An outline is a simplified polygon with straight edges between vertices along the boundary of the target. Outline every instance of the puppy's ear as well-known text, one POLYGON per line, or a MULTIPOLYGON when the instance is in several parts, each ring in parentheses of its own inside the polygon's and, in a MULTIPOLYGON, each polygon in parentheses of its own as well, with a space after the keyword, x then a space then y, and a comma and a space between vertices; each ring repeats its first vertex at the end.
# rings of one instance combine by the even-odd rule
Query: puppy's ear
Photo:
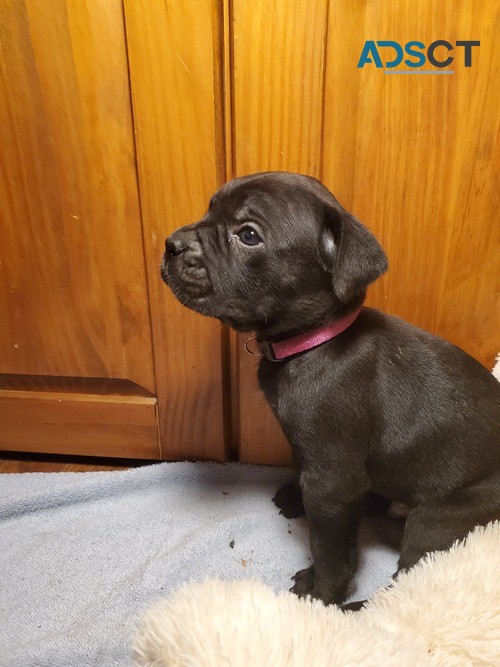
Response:
POLYGON ((347 303, 358 294, 364 291, 370 283, 374 281, 387 270, 388 266, 386 255, 374 235, 352 215, 342 209, 338 209, 329 204, 326 208, 320 238, 320 258, 325 268, 332 273, 333 289, 336 295, 342 302, 347 303))

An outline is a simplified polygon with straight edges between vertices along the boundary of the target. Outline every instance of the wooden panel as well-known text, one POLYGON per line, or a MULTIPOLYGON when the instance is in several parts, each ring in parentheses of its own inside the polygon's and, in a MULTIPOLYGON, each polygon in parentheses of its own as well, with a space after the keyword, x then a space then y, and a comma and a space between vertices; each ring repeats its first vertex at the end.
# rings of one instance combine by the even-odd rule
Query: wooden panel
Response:
POLYGON ((445 178, 451 177, 449 199, 442 219, 447 227, 446 245, 442 250, 443 271, 441 285, 442 295, 438 303, 434 330, 469 352, 491 370, 500 348, 500 155, 499 131, 500 88, 495 82, 498 77, 498 60, 500 56, 500 5, 492 0, 485 2, 474 0, 474 20, 466 21, 468 15, 462 6, 456 17, 457 26, 451 34, 461 39, 474 39, 476 34, 481 36, 481 49, 474 56, 474 68, 457 81, 453 109, 454 140, 441 150, 448 153, 445 178))
POLYGON ((366 0, 329 0, 328 26, 324 86, 324 115, 322 153, 322 179, 347 209, 351 209, 353 204, 355 166, 357 161, 355 151, 358 128, 359 85, 356 67, 363 42, 363 27, 365 18, 366 0))
POLYGON ((326 0, 237 0, 234 4, 233 19, 234 117, 234 147, 236 175, 267 170, 280 170, 297 171, 317 176, 320 170, 323 79, 323 62, 327 7, 326 0))
POLYGON ((499 187, 494 175, 498 173, 498 110, 500 103, 498 86, 493 85, 498 21, 498 2, 478 0, 462 4, 453 1, 408 3, 387 0, 382 7, 373 0, 356 3, 331 1, 325 102, 324 181, 378 236, 389 255, 390 272, 370 289, 368 303, 402 317, 459 345, 491 369, 500 345, 499 319, 500 263, 499 187), (480 39, 481 47, 473 51, 473 67, 463 68, 463 50, 456 53, 453 76, 389 76, 373 67, 356 68, 365 39, 393 39, 403 44, 417 38, 427 45, 439 37, 455 44, 455 40, 480 39), (345 103, 349 112, 346 118, 338 112, 345 103), (356 29, 353 23, 353 7, 357 8, 356 29), (336 145, 341 153, 334 156, 336 145))
POLYGON ((223 396, 221 362, 222 357, 221 326, 217 321, 195 314, 178 303, 160 278, 158 269, 166 236, 178 227, 196 221, 206 209, 209 197, 224 180, 224 145, 221 118, 221 63, 219 37, 222 7, 218 3, 202 0, 166 0, 162 2, 149 2, 145 0, 124 0, 136 137, 137 153, 154 340, 162 456, 166 458, 209 458, 223 460, 225 455, 222 400, 223 396))
POLYGON ((29 392, 0 390, 0 450, 23 451, 29 441, 31 451, 63 454, 79 454, 114 457, 159 458, 159 451, 156 413, 156 399, 148 397, 112 396, 103 396, 87 394, 69 394, 49 392, 29 392))
MULTIPOLYGON (((239 0, 234 3, 232 30, 234 81, 233 155, 236 175, 268 170, 289 170, 319 176, 321 169, 321 144, 325 33, 327 21, 327 2, 319 0, 239 0)), ((241 336, 235 363, 239 365, 240 447, 240 460, 267 463, 287 463, 290 459, 290 450, 285 438, 257 386, 256 361, 241 350, 245 336, 241 336)))
POLYGON ((69 457, 58 455, 31 454, 10 453, 2 452, 0 456, 0 474, 7 473, 59 472, 100 472, 107 471, 124 470, 145 464, 143 462, 131 461, 123 461, 120 459, 99 459, 75 457, 69 457))
POLYGON ((100 395, 131 396, 152 396, 152 394, 138 385, 128 380, 121 380, 110 378, 83 378, 59 376, 55 377, 51 376, 24 375, 18 374, 0 374, 0 389, 36 392, 79 393, 100 395))
POLYGON ((4 314, 0 331, 0 371, 8 373, 127 378, 153 392, 155 388, 136 175, 122 8, 120 0, 84 2, 72 1, 6 0, 0 4, 0 146, 0 309, 4 314))

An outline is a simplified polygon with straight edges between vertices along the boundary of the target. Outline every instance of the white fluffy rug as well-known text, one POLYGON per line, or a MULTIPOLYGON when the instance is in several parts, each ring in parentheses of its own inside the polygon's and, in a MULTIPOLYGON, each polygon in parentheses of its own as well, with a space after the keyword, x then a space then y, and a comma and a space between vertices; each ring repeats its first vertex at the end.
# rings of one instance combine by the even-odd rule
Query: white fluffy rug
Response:
POLYGON ((456 544, 450 551, 432 554, 386 589, 378 591, 363 611, 343 613, 335 606, 325 607, 317 601, 300 600, 290 593, 277 593, 261 583, 246 581, 224 582, 212 579, 183 585, 173 597, 156 602, 144 616, 134 642, 135 667, 325 667, 375 666, 414 667, 500 666, 500 520, 483 528, 478 528, 464 542, 456 544))

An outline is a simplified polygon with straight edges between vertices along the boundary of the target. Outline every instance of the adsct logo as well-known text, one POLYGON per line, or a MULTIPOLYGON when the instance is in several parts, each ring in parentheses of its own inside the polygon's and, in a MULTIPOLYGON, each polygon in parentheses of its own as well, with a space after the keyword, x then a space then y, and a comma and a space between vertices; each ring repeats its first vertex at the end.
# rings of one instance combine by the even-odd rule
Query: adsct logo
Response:
POLYGON ((390 40, 383 40, 379 41, 367 40, 364 45, 357 67, 362 68, 369 65, 384 70, 386 74, 454 74, 452 63, 458 58, 463 57, 463 65, 467 68, 472 66, 473 47, 480 47, 480 41, 474 40, 457 40, 454 45, 445 40, 436 40, 427 47, 421 41, 409 41, 403 46, 398 42, 390 40), (403 62, 409 69, 394 69, 403 62), (430 70, 427 63, 432 66, 430 70))

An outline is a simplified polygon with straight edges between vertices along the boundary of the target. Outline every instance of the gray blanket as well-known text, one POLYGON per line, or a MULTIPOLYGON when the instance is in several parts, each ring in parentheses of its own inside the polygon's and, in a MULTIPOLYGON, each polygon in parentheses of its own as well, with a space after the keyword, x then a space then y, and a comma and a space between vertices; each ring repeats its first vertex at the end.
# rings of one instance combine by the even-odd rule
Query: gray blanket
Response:
MULTIPOLYGON (((290 479, 289 470, 237 464, 164 463, 121 472, 8 474, 0 475, 0 609, 0 666, 5 667, 103 667, 130 665, 130 643, 139 615, 154 600, 169 593, 183 581, 217 576, 224 579, 259 579, 279 591, 290 588, 290 576, 310 563, 306 520, 286 520, 270 501, 278 486, 290 479)), ((364 522, 360 537, 362 548, 359 571, 352 599, 366 598, 375 588, 388 582, 396 566, 398 529, 394 521, 372 520, 364 522)))

